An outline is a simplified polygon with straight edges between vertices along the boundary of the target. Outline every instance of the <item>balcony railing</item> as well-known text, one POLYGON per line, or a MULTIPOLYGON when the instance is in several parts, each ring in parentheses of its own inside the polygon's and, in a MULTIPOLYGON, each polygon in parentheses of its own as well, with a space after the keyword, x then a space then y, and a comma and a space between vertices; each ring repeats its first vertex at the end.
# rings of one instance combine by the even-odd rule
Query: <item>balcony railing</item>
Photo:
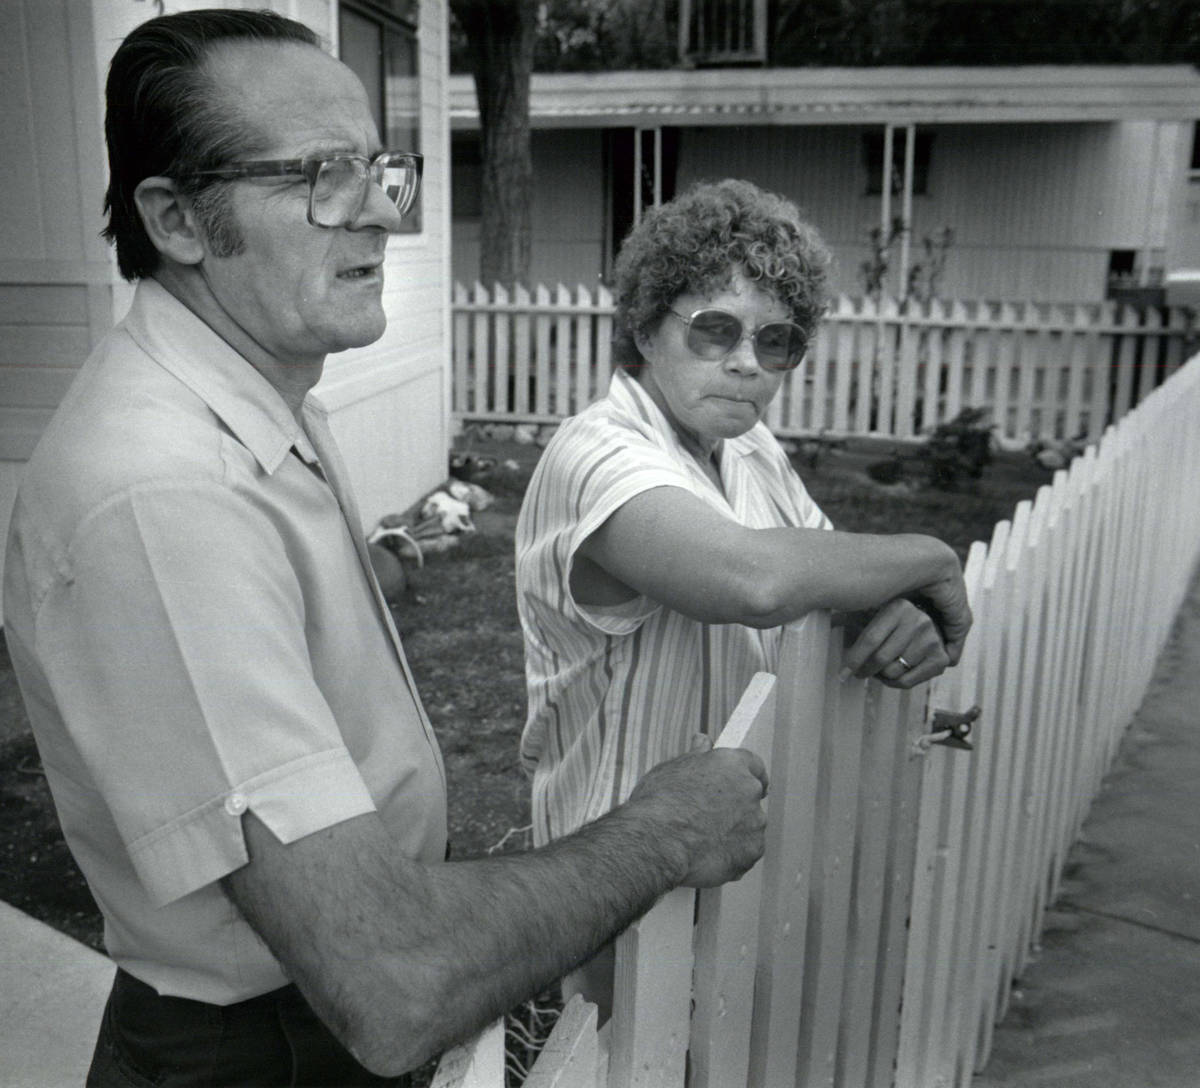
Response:
POLYGON ((697 65, 746 64, 765 64, 767 60, 767 0, 681 0, 679 26, 679 48, 681 61, 697 65))

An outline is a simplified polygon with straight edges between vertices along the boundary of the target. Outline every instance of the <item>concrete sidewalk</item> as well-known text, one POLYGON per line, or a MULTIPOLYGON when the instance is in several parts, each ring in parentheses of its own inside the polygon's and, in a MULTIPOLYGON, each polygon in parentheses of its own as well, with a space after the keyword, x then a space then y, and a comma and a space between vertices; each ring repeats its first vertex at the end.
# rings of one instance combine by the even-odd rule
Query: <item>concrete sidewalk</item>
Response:
POLYGON ((1016 986, 1005 1021, 997 1028, 990 1060, 972 1088, 1200 1088, 1200 577, 1193 583, 1145 699, 1123 742, 1085 823, 1082 839, 1070 852, 1059 899, 1048 916, 1039 954, 1016 986))
POLYGON ((72 1088, 83 1085, 104 1006, 115 970, 108 958, 0 901, 0 1085, 4 1088, 72 1088))

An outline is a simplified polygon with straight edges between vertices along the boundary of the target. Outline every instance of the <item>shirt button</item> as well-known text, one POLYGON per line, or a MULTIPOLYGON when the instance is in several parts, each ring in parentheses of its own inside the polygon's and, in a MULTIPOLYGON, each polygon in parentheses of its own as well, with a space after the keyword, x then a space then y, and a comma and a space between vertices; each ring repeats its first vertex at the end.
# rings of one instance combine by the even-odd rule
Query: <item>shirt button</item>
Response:
POLYGON ((241 792, 234 792, 228 796, 224 805, 225 811, 232 816, 239 816, 246 811, 248 804, 246 797, 241 792))

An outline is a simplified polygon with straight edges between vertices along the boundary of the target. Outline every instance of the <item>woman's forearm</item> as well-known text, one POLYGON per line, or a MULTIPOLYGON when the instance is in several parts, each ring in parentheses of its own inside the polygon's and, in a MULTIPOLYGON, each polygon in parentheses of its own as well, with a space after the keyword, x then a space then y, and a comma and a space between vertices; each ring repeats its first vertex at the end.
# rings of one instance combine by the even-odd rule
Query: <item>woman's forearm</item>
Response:
POLYGON ((953 550, 935 538, 917 534, 875 535, 800 528, 752 529, 725 517, 683 489, 660 488, 637 495, 611 516, 580 548, 581 553, 617 580, 669 608, 703 622, 772 627, 819 609, 852 611, 875 608, 894 598, 911 595, 929 597, 936 610, 958 595, 961 570, 953 550))

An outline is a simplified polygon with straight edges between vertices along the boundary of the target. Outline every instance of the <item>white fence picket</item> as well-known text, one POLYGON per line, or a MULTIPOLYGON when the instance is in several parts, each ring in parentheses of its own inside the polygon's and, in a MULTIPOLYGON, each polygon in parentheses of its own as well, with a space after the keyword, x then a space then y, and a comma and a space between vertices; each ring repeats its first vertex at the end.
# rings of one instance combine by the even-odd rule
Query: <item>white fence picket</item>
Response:
MULTIPOLYGON (((922 1088, 935 1082, 935 1073, 953 1060, 945 1053, 954 1040, 946 1033, 956 969, 962 965, 953 948, 955 916, 962 898, 960 888, 968 795, 977 767, 974 756, 950 749, 931 750, 922 788, 911 923, 907 953, 909 968, 905 976, 895 1084, 899 1088, 922 1088)), ((958 666, 933 683, 929 697, 933 708, 964 709, 974 697, 980 656, 978 639, 970 638, 958 666)), ((964 567, 964 577, 971 601, 978 602, 987 546, 975 541, 964 567)))
POLYGON ((899 345, 897 359, 895 417, 889 432, 900 438, 911 438, 915 433, 915 424, 919 355, 922 339, 927 335, 926 330, 902 321, 898 331, 899 345))
POLYGON ((609 385, 612 367, 612 354, 611 349, 613 334, 612 326, 613 296, 607 287, 600 285, 597 289, 596 304, 595 351, 595 374, 593 384, 592 398, 603 396, 609 385))
POLYGON ((532 409, 529 395, 533 340, 531 327, 532 321, 530 294, 524 286, 517 284, 513 293, 512 343, 513 347, 513 387, 512 410, 515 415, 527 416, 532 409))
POLYGON ((575 378, 573 412, 580 411, 595 398, 592 387, 593 375, 592 370, 593 354, 592 333, 593 323, 589 311, 592 303, 590 291, 582 285, 577 289, 578 309, 574 318, 574 357, 573 370, 575 378))
POLYGON ((968 346, 967 311, 965 303, 961 300, 953 300, 950 304, 949 319, 952 323, 947 335, 948 344, 946 376, 947 387, 945 402, 945 418, 950 419, 956 418, 963 409, 964 379, 968 346))
MULTIPOLYGON (((847 955, 847 931, 855 857, 855 836, 867 681, 850 680, 841 685, 840 698, 827 706, 823 721, 815 832, 818 863, 813 866, 813 881, 805 957, 806 967, 801 1009, 798 1083, 816 1085, 833 1084, 847 955)), ((831 646, 824 688, 833 693, 841 667, 839 647, 831 646)))
POLYGON ((905 703, 909 696, 873 683, 867 690, 862 714, 863 728, 851 895, 849 904, 845 976, 836 1047, 839 1081, 846 1088, 863 1088, 874 1083, 873 1058, 883 1058, 884 1050, 894 1054, 894 1028, 898 1023, 903 957, 893 925, 896 894, 909 902, 909 880, 897 886, 892 845, 899 847, 902 868, 910 875, 912 859, 897 821, 897 805, 915 805, 911 790, 920 783, 906 772, 914 759, 907 750, 912 741, 905 703), (885 978, 880 966, 887 964, 899 967, 885 978))
POLYGON ((571 321, 568 313, 571 303, 570 292, 561 282, 556 288, 555 305, 560 312, 555 317, 555 346, 553 367, 555 374, 556 397, 555 410, 559 416, 566 417, 578 411, 583 406, 573 405, 570 392, 572 385, 573 370, 571 352, 571 321))
MULTIPOLYGON (((924 761, 916 744, 927 723, 928 691, 915 690, 900 695, 897 701, 898 713, 892 721, 882 712, 891 700, 889 693, 881 691, 880 708, 883 742, 891 729, 894 756, 890 775, 892 790, 877 955, 865 1084, 873 1088, 891 1088, 896 1064, 901 1026, 902 997, 907 966, 908 938, 913 911, 915 861, 922 799, 924 761)), ((841 1046, 849 1070, 853 1070, 850 1048, 861 1044, 850 1034, 854 1027, 847 1011, 841 1046)), ((869 827, 864 826, 861 837, 869 835, 869 827)))
POLYGON ((1007 884, 1009 836, 1018 799, 1013 787, 1017 776, 1014 746, 1018 730, 1013 728, 1015 703, 1020 693, 1020 639, 1022 632, 1021 603, 1015 593, 1016 572, 1008 556, 1021 553, 1025 546, 1029 519, 1014 517, 991 572, 993 579, 993 612, 988 626, 1000 632, 992 651, 995 656, 995 694, 990 705, 993 762, 986 830, 979 950, 981 976, 979 989, 980 1015, 980 1037, 976 1066, 990 1053, 992 1024, 1000 1001, 1002 951, 999 934, 1005 929, 1004 906, 1011 885, 1007 884))
POLYGON ((496 309, 492 323, 492 340, 493 344, 491 384, 493 403, 497 412, 502 415, 515 414, 510 399, 510 372, 511 310, 507 291, 502 284, 495 284, 492 293, 496 309))
POLYGON ((497 1020, 490 1025, 473 1041, 448 1051, 441 1059, 431 1083, 431 1088, 502 1088, 504 1081, 504 1026, 502 1020, 497 1020))
MULTIPOLYGON (((1012 723, 1031 723, 1030 727, 1013 728, 1011 806, 1005 836, 1006 857, 1000 885, 1010 890, 1002 907, 998 941, 1002 961, 1000 977, 1011 978, 1024 967, 1023 925, 1024 905, 1029 899, 1027 864, 1031 847, 1028 838, 1032 805, 1032 777, 1037 730, 1031 725, 1036 687, 1036 669, 1041 649, 1041 614, 1039 608, 1045 570, 1038 560, 1038 523, 1031 501, 1022 501, 1013 514, 1013 538, 1020 545, 1010 548, 1005 560, 1011 595, 1011 667, 1015 689, 1010 702, 1012 723)), ((1008 988, 1000 997, 1000 1017, 1005 1013, 1008 988)))
POLYGON ((842 295, 837 301, 834 313, 836 324, 836 376, 831 429, 836 433, 846 433, 850 427, 850 406, 855 379, 854 362, 856 351, 856 331, 859 326, 853 319, 855 312, 852 300, 842 295))
MULTIPOLYGON (((998 686, 998 662, 996 656, 1002 636, 998 625, 988 624, 972 633, 978 637, 977 681, 972 701, 985 709, 988 717, 974 735, 966 809, 960 833, 963 845, 959 895, 953 929, 942 938, 953 938, 955 969, 949 1009, 945 1015, 946 1031, 957 1046, 956 1069, 969 1078, 975 1046, 975 1028, 983 983, 981 953, 985 899, 988 888, 988 835, 994 800, 992 791, 997 735, 1002 726, 991 717, 998 686)), ((977 597, 979 614, 996 615, 996 572, 1010 525, 1005 520, 996 526, 989 546, 977 597)))
POLYGON ((920 417, 918 429, 923 432, 933 429, 940 420, 939 408, 941 396, 941 381, 943 373, 942 355, 944 342, 943 330, 935 326, 934 316, 942 306, 938 300, 931 300, 924 306, 923 315, 930 325, 924 332, 925 356, 923 367, 923 380, 920 417))
POLYGON ((534 370, 536 414, 540 417, 550 416, 551 393, 553 377, 552 357, 550 348, 552 323, 549 309, 551 302, 549 289, 543 284, 538 284, 535 291, 536 321, 534 336, 535 352, 534 370))
POLYGON ((872 407, 876 397, 878 384, 878 360, 883 331, 880 315, 880 304, 869 298, 860 299, 863 322, 858 325, 857 348, 856 356, 852 363, 855 374, 853 389, 853 429, 856 434, 870 434, 876 429, 872 420, 872 407))
POLYGON ((869 427, 872 431, 885 434, 895 434, 894 403, 898 370, 897 336, 900 330, 899 309, 896 300, 890 297, 884 297, 877 302, 878 318, 875 327, 876 338, 874 376, 873 384, 859 387, 861 392, 871 388, 874 396, 864 397, 869 427))
POLYGON ((1026 301, 1014 304, 1013 315, 1015 330, 1013 338, 1013 364, 1017 370, 1015 401, 1012 428, 1012 434, 1033 436, 1037 434, 1033 421, 1034 407, 1039 370, 1038 337, 1030 328, 1031 303, 1026 301))
POLYGON ((829 616, 817 612, 786 628, 780 655, 790 666, 780 674, 777 696, 777 720, 771 762, 775 785, 765 847, 771 863, 765 868, 760 923, 760 957, 755 995, 756 1004, 762 1011, 752 1023, 750 1085, 755 1088, 795 1084, 801 1000, 804 984, 809 892, 812 876, 814 830, 821 729, 825 716, 825 682, 829 645, 829 616))
MULTIPOLYGON (((699 892, 695 945, 690 1088, 744 1088, 748 1076, 751 1027, 759 944, 759 914, 764 866, 761 862, 735 883, 699 892)), ((753 678, 717 742, 717 746, 745 747, 762 757, 770 775, 771 746, 776 714, 775 676, 760 673, 753 678)))
POLYGON ((1157 383, 1157 372, 1160 354, 1157 333, 1162 323, 1158 312, 1152 309, 1145 312, 1141 326, 1143 333, 1141 344, 1142 351, 1138 369, 1137 398, 1138 402, 1145 400, 1157 383))
POLYGON ((474 399, 473 408, 476 413, 484 414, 491 412, 491 401, 488 394, 489 366, 491 359, 491 318, 487 309, 491 296, 481 283, 476 282, 473 289, 472 324, 471 335, 472 339, 473 379, 474 399))
POLYGON ((575 994, 565 1005, 522 1088, 603 1088, 607 1078, 607 1056, 602 1057, 597 1030, 597 1006, 588 1002, 579 994, 575 994), (604 1081, 597 1078, 603 1061, 604 1081))
POLYGON ((678 888, 668 894, 617 939, 607 1088, 672 1088, 683 1084, 688 1050, 693 959, 692 938, 696 892, 690 888, 678 888))
POLYGON ((468 292, 462 284, 454 283, 453 293, 452 322, 453 327, 452 344, 452 403, 465 408, 469 403, 467 382, 469 370, 470 350, 470 315, 467 310, 468 292))

